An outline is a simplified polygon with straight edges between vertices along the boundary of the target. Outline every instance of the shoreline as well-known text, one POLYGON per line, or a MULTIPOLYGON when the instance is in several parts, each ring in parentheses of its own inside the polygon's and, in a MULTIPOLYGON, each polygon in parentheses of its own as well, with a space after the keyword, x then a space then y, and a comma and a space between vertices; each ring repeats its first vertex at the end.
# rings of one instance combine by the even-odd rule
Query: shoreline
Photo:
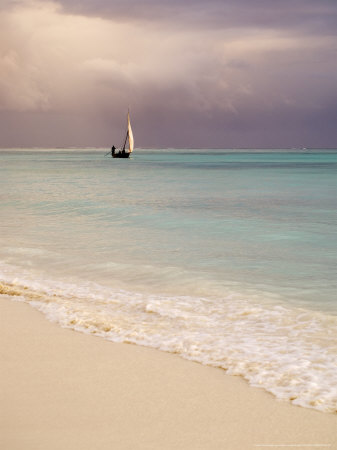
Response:
POLYGON ((0 347, 1 361, 1 404, 0 447, 8 450, 101 449, 243 449, 271 446, 305 447, 337 449, 337 415, 300 407, 279 401, 262 389, 251 387, 240 377, 229 376, 222 370, 185 360, 175 355, 144 347, 127 344, 118 344, 63 328, 46 320, 43 315, 28 305, 3 298, 0 303, 1 331, 0 347))

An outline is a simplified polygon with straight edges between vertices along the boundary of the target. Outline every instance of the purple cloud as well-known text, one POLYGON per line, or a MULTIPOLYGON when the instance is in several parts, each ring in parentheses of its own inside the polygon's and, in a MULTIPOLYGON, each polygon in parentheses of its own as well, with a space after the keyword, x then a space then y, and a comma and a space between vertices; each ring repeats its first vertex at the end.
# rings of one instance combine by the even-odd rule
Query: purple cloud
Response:
POLYGON ((58 0, 65 12, 69 12, 86 15, 92 15, 104 18, 112 18, 116 20, 131 21, 144 21, 155 24, 159 21, 168 22, 173 26, 197 26, 222 28, 223 27, 254 27, 259 27, 277 29, 295 29, 310 32, 336 34, 337 30, 337 5, 335 0, 239 0, 189 0, 173 0, 169 2, 162 0, 126 0, 58 0))
POLYGON ((164 2, 151 0, 137 1, 59 1, 59 9, 52 3, 16 3, 24 6, 0 10, 0 146, 35 145, 108 146, 123 127, 126 107, 131 107, 137 146, 166 147, 337 147, 335 125, 337 98, 336 3, 332 1, 294 0, 271 1, 263 0, 238 1, 198 0, 164 2))

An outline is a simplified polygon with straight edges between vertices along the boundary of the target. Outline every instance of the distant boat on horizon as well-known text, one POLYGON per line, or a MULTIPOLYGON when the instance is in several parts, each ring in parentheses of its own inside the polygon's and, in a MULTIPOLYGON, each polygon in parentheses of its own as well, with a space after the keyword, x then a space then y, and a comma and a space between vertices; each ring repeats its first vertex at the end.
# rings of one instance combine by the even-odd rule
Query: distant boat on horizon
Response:
MULTIPOLYGON (((126 134, 124 139, 123 144, 119 150, 113 145, 111 149, 111 155, 112 158, 129 158, 130 154, 133 152, 134 148, 134 139, 132 130, 131 126, 130 117, 129 111, 128 110, 127 119, 127 125, 126 134), (126 149, 127 143, 128 141, 128 149, 126 149)), ((108 152, 105 156, 109 154, 110 154, 110 152, 108 152)))

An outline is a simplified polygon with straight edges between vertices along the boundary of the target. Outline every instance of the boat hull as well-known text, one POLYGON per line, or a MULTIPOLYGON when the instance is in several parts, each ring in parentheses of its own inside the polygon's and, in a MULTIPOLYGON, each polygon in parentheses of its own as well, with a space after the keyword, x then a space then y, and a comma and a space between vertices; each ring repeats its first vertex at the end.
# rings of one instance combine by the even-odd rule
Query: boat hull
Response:
POLYGON ((130 154, 130 152, 126 152, 122 153, 123 152, 119 152, 117 153, 112 155, 113 158, 129 158, 130 154))

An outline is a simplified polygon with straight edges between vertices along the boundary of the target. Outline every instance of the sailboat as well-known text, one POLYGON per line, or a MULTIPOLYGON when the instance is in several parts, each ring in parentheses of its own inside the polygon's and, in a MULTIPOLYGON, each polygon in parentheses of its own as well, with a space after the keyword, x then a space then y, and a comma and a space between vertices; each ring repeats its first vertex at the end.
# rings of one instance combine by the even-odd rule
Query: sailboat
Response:
POLYGON ((127 121, 127 128, 125 138, 122 145, 120 150, 116 151, 117 149, 113 146, 111 150, 111 156, 114 158, 129 158, 130 154, 133 152, 134 146, 134 139, 130 121, 130 115, 128 110, 127 121), (126 147, 127 145, 127 141, 129 143, 128 150, 126 147))

